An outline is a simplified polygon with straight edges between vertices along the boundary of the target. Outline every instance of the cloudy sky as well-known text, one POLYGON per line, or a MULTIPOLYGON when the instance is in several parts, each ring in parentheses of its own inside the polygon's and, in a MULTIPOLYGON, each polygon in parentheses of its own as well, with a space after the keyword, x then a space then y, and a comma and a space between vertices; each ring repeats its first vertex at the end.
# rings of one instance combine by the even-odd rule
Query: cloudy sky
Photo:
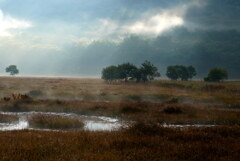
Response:
POLYGON ((43 0, 39 1, 33 0, 0 0, 0 37, 5 39, 29 41, 38 46, 41 44, 47 47, 53 47, 57 40, 57 44, 65 43, 71 41, 75 41, 79 40, 86 41, 97 39, 113 39, 118 40, 129 34, 140 34, 148 36, 155 36, 173 27, 184 25, 185 22, 184 17, 189 8, 194 7, 200 7, 204 4, 197 1, 183 0, 173 0, 170 2, 166 0, 150 0, 148 1, 140 0, 70 0, 66 1, 62 0, 43 0))
POLYGON ((65 46, 76 43, 87 45, 95 40, 110 40, 115 42, 119 42, 131 34, 138 35, 149 38, 158 36, 169 30, 173 29, 180 26, 185 26, 193 30, 199 27, 210 27, 214 24, 224 27, 235 27, 239 25, 239 21, 235 20, 228 20, 233 15, 239 14, 234 7, 229 9, 234 13, 229 13, 219 12, 225 4, 233 0, 222 0, 223 5, 219 5, 221 2, 214 0, 126 0, 38 0, 0 0, 0 54, 2 58, 0 62, 3 66, 12 63, 17 63, 20 55, 22 57, 31 55, 37 59, 39 55, 47 55, 54 52, 59 53, 64 52, 65 46), (224 21, 221 19, 224 14, 224 21), (213 12, 209 11, 214 8, 213 12))

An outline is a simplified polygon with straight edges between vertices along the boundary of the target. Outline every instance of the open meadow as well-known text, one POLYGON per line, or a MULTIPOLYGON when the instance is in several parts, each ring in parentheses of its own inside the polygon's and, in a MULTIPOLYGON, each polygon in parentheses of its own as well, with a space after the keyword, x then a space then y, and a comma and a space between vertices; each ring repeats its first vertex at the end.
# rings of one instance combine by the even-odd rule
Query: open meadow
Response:
POLYGON ((53 160, 90 160, 114 161, 123 160, 139 161, 198 160, 234 161, 239 159, 240 149, 240 82, 234 81, 214 83, 199 81, 180 81, 160 80, 144 83, 129 82, 125 83, 116 82, 109 84, 100 79, 32 77, 1 77, 0 82, 0 130, 0 156, 2 160, 14 160, 23 161, 44 160, 48 161, 53 160), (92 127, 94 122, 98 122, 93 126, 113 126, 102 130, 87 128, 87 124, 92 127))

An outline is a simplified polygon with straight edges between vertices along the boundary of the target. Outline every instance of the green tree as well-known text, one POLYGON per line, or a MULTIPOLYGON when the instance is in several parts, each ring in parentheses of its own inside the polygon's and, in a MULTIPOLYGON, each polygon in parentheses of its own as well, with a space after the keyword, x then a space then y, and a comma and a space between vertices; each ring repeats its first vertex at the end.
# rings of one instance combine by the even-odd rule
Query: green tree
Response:
POLYGON ((119 78, 119 72, 118 67, 114 66, 110 66, 105 68, 102 70, 102 79, 112 82, 114 80, 119 78))
POLYGON ((197 75, 195 68, 193 66, 189 66, 187 67, 189 79, 191 79, 195 76, 197 75))
POLYGON ((217 82, 221 81, 225 79, 228 79, 228 73, 226 69, 222 68, 214 68, 210 69, 208 73, 208 77, 203 79, 206 81, 210 81, 217 82))
POLYGON ((177 67, 176 65, 178 75, 181 80, 187 81, 189 77, 189 73, 188 72, 187 67, 186 67, 182 65, 178 65, 177 67))
POLYGON ((18 74, 19 72, 19 70, 18 70, 16 65, 11 65, 7 67, 6 70, 7 73, 11 73, 9 74, 12 75, 12 76, 18 74))
POLYGON ((129 63, 125 63, 117 66, 118 70, 118 74, 120 79, 125 79, 126 81, 128 77, 135 77, 135 73, 137 69, 138 68, 134 65, 129 63))
POLYGON ((177 80, 179 78, 178 73, 175 66, 168 66, 167 68, 167 72, 166 73, 167 77, 173 80, 177 80))
POLYGON ((195 75, 196 77, 196 71, 194 67, 190 66, 187 67, 182 65, 177 65, 173 66, 169 66, 168 65, 166 74, 170 79, 175 80, 179 79, 184 80, 192 79, 195 75))
POLYGON ((145 82, 151 80, 152 80, 156 77, 160 77, 160 73, 158 72, 158 68, 151 63, 151 62, 146 60, 146 61, 142 63, 140 68, 139 71, 140 69, 141 79, 145 82))
POLYGON ((138 68, 134 65, 130 63, 127 63, 121 64, 117 66, 109 66, 103 69, 102 72, 102 79, 110 81, 110 82, 117 79, 125 79, 125 81, 127 81, 129 77, 136 80, 136 82, 142 81, 146 82, 147 81, 152 80, 156 77, 160 77, 160 73, 158 71, 157 67, 154 66, 151 62, 147 61, 143 62, 145 63, 142 63, 140 68, 138 68))

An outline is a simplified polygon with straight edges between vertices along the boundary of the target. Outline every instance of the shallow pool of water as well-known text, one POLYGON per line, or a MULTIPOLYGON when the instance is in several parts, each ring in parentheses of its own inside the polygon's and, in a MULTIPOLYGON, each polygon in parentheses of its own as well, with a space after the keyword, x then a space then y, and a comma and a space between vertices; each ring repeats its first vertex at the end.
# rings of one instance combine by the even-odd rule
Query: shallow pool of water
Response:
MULTIPOLYGON (((79 115, 72 113, 62 113, 44 112, 0 112, 0 114, 10 115, 14 115, 18 116, 19 120, 19 121, 8 123, 0 123, 0 131, 22 130, 25 129, 35 129, 33 128, 29 126, 28 118, 32 116, 33 115, 40 114, 49 115, 47 116, 55 115, 65 117, 72 117, 81 119, 84 123, 84 130, 95 131, 110 131, 117 130, 123 126, 124 124, 123 122, 116 118, 107 117, 97 116, 93 116, 79 115)), ((49 129, 44 129, 47 130, 51 130, 49 129)), ((38 129, 36 129, 36 130, 40 130, 38 129)))
MULTIPOLYGON (((29 118, 34 115, 41 114, 41 115, 56 116, 78 118, 82 120, 84 124, 83 130, 96 131, 110 131, 117 130, 123 127, 127 127, 127 122, 122 121, 116 118, 107 117, 99 116, 95 116, 79 115, 72 113, 64 113, 44 112, 0 112, 0 114, 7 115, 14 115, 18 117, 19 119, 18 121, 9 123, 0 123, 0 131, 4 131, 21 130, 25 129, 38 130, 48 130, 57 131, 53 129, 39 129, 31 127, 30 127, 28 119, 29 118)), ((203 125, 199 124, 191 125, 185 124, 187 125, 166 124, 163 124, 160 126, 167 128, 187 128, 194 127, 198 128, 207 127, 212 127, 217 125, 203 125)), ((74 129, 77 130, 81 130, 79 129, 74 129)), ((56 130, 59 131, 61 130, 56 130)))

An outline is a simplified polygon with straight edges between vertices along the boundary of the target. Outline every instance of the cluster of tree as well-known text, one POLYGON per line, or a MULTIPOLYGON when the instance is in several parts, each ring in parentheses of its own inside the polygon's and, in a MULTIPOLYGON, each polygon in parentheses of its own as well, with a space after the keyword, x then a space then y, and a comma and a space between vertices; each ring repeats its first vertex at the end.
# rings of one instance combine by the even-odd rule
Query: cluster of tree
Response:
POLYGON ((117 66, 112 65, 107 67, 102 70, 102 79, 112 82, 114 80, 124 80, 125 82, 129 80, 129 79, 134 80, 135 80, 138 82, 142 81, 145 82, 151 80, 152 80, 156 77, 160 77, 160 73, 158 71, 157 67, 152 64, 152 63, 148 61, 144 61, 139 68, 134 65, 130 63, 127 63, 121 64, 117 66))
POLYGON ((167 77, 173 80, 179 80, 177 79, 185 80, 192 79, 197 74, 195 68, 192 66, 174 65, 176 66, 169 66, 167 67, 167 71, 166 73, 167 77))
MULTIPOLYGON (((126 63, 115 66, 113 65, 107 67, 102 70, 102 79, 106 80, 110 82, 114 81, 115 80, 123 80, 126 82, 129 80, 134 80, 137 82, 143 81, 144 82, 151 80, 152 80, 156 77, 160 77, 160 73, 158 72, 158 68, 148 61, 144 61, 146 62, 143 62, 139 68, 138 68, 134 65, 130 63, 126 63)), ((183 81, 186 81, 193 78, 193 77, 197 75, 197 73, 194 67, 192 66, 176 65, 174 66, 168 66, 167 69, 166 75, 172 80, 177 80, 179 79, 183 81)), ((218 82, 228 78, 228 73, 226 69, 222 68, 211 68, 208 73, 208 76, 204 78, 204 81, 207 81, 218 82)))
POLYGON ((11 65, 7 67, 6 70, 7 73, 11 73, 9 74, 12 75, 12 76, 18 74, 19 72, 19 70, 18 70, 16 65, 11 65))

